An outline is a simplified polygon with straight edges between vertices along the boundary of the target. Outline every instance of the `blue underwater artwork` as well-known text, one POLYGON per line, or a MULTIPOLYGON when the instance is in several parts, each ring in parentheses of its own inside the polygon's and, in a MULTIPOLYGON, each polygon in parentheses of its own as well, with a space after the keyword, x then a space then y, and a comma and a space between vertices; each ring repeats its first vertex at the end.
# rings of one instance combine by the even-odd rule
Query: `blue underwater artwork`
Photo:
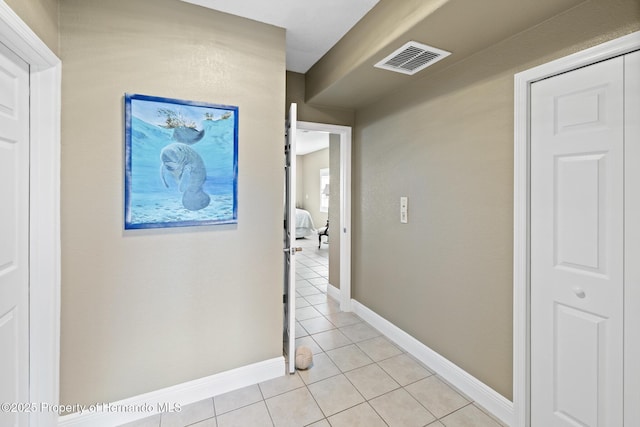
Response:
POLYGON ((125 229, 172 227, 237 223, 238 107, 227 106, 133 94, 125 94, 125 229))

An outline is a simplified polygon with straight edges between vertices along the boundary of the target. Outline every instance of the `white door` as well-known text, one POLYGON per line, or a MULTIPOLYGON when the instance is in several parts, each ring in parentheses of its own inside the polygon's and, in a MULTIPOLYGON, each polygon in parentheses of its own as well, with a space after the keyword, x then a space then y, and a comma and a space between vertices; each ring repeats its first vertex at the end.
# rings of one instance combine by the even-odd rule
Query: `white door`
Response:
POLYGON ((289 361, 288 369, 291 374, 295 373, 295 312, 296 292, 295 253, 303 249, 295 247, 296 215, 296 144, 297 104, 292 103, 290 109, 286 127, 285 150, 285 182, 284 231, 284 313, 285 323, 284 327, 285 343, 289 361))
POLYGON ((531 87, 531 423, 532 427, 585 426, 611 427, 623 425, 624 307, 624 95, 624 57, 613 59, 534 83, 531 87))
POLYGON ((625 385, 625 426, 635 426, 640 418, 640 276, 640 188, 640 109, 640 50, 625 56, 625 239, 625 385))
MULTIPOLYGON (((0 403, 29 402, 29 300, 29 161, 29 70, 26 64, 0 43, 0 403)), ((0 426, 22 426, 28 424, 28 415, 23 412, 7 412, 3 410, 0 414, 0 426)))

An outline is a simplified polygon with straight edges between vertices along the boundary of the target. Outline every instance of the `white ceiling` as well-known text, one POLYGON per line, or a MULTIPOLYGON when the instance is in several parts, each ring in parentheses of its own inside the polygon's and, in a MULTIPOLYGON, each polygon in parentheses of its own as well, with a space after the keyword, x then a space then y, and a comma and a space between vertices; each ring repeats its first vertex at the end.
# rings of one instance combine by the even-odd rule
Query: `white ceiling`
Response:
POLYGON ((305 73, 329 50, 372 8, 377 4, 379 0, 226 0, 181 0, 183 1, 280 27, 286 29, 286 66, 287 70, 301 73, 305 73))

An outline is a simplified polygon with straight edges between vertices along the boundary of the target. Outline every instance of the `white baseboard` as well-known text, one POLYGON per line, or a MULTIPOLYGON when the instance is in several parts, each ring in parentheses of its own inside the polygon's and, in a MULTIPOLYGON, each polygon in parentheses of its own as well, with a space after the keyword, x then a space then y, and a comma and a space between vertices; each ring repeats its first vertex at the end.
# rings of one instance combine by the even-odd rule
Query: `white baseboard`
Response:
POLYGON ((192 381, 111 403, 106 403, 94 408, 86 407, 83 412, 78 412, 60 417, 58 425, 63 426, 110 427, 123 424, 145 418, 161 412, 163 408, 172 408, 176 405, 183 406, 214 396, 281 376, 285 375, 285 362, 284 357, 278 357, 192 381), (114 408, 136 408, 129 413, 128 409, 116 410, 114 408))
POLYGON ((355 313, 418 360, 427 366, 448 382, 507 425, 511 425, 514 417, 514 408, 513 403, 479 380, 428 347, 393 324, 357 301, 352 299, 353 309, 355 313))
POLYGON ((327 295, 335 300, 339 302, 340 300, 340 289, 328 283, 327 288, 327 295))

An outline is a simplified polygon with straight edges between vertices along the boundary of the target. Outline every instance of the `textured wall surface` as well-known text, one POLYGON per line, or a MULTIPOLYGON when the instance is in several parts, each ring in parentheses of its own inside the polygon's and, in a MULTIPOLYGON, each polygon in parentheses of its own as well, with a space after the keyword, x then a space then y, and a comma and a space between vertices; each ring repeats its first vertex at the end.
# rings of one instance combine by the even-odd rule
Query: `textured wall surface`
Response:
POLYGON ((4 0, 12 9, 44 42, 56 55, 59 55, 59 31, 58 18, 59 0, 4 0))
POLYGON ((320 212, 320 169, 329 168, 329 148, 307 154, 303 156, 303 180, 302 203, 303 208, 309 211, 311 215, 316 228, 322 227, 326 222, 328 216, 328 212, 320 212))
POLYGON ((61 3, 61 50, 63 65, 62 124, 62 261, 61 402, 67 403, 108 402, 163 388, 282 355, 282 153, 285 82, 285 37, 284 30, 173 0, 66 0, 61 3), (124 122, 123 95, 127 92, 239 106, 239 142, 238 225, 123 231, 124 122))
POLYGON ((329 107, 307 104, 305 98, 305 75, 298 73, 286 71, 286 108, 288 112, 290 103, 298 103, 298 120, 311 122, 349 126, 353 126, 355 118, 353 110, 345 108, 333 107, 329 107))
POLYGON ((640 4, 636 0, 614 1, 597 0, 586 3, 456 64, 435 75, 412 84, 368 107, 356 111, 354 172, 353 294, 355 298, 508 398, 512 396, 512 354, 513 102, 514 73, 640 29, 640 4), (409 196, 409 224, 399 223, 399 198, 409 196))

